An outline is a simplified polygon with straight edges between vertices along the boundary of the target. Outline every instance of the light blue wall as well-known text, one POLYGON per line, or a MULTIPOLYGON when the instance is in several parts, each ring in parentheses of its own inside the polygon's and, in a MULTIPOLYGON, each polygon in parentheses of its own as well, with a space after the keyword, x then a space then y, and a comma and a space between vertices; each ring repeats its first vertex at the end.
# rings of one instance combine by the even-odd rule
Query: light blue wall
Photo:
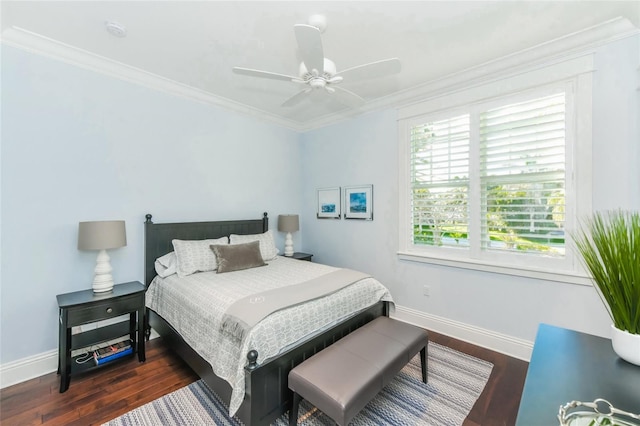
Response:
MULTIPOLYGON (((346 122, 305 133, 302 137, 303 160, 306 166, 302 214, 310 224, 304 236, 304 244, 319 262, 355 268, 371 273, 389 287, 397 305, 528 341, 533 341, 539 323, 544 322, 605 336, 609 334, 609 317, 592 287, 568 284, 398 260, 396 253, 398 249, 398 136, 395 111, 383 111, 362 116, 346 122), (351 185, 356 184, 374 184, 374 218, 373 222, 315 219, 316 188, 351 185), (430 297, 422 295, 422 285, 430 285, 430 297)), ((593 142, 594 174, 593 207, 597 210, 622 207, 640 209, 640 133, 638 123, 640 115, 637 71, 640 66, 640 37, 636 36, 599 48, 595 56, 593 112, 593 142)))
POLYGON ((343 123, 308 132, 302 135, 303 160, 305 165, 305 180, 303 198, 303 218, 312 225, 306 228, 304 242, 318 262, 364 270, 373 275, 386 285, 391 286, 403 279, 397 276, 397 263, 395 254, 398 246, 398 178, 397 165, 398 161, 396 111, 388 110, 381 112, 364 115, 343 123), (373 184, 374 221, 323 219, 316 219, 317 197, 316 188, 341 187, 362 184, 373 184))
MULTIPOLYGON (((156 222, 248 218, 259 218, 265 210, 271 215, 270 227, 275 230, 278 213, 298 212, 301 175, 298 133, 206 105, 151 90, 19 50, 2 46, 1 213, 1 341, 0 364, 49 351, 57 347, 57 313, 56 294, 90 288, 97 253, 76 250, 78 221, 120 219, 126 220, 128 245, 110 252, 114 281, 143 280, 143 221, 146 213, 152 213, 156 222)), ((283 250, 283 237, 276 232, 278 246, 283 250)))
MULTIPOLYGON (((55 294, 90 288, 96 254, 76 250, 77 222, 84 220, 123 219, 127 221, 128 247, 110 251, 115 281, 142 280, 144 214, 150 212, 158 222, 260 217, 262 211, 270 212, 272 230, 278 213, 300 212, 301 230, 293 236, 296 250, 312 252, 316 261, 368 271, 389 287, 398 305, 531 341, 540 321, 603 335, 608 334, 609 319, 592 288, 398 260, 398 170, 396 113, 390 110, 367 114, 349 121, 301 134, 202 104, 147 89, 4 46, 2 50, 1 208, 0 365, 57 348, 57 311, 55 294), (360 184, 374 184, 374 221, 316 220, 316 188, 360 184), (421 294, 423 283, 432 289, 428 299, 421 294)), ((640 38, 634 37, 597 49, 594 79, 594 209, 617 207, 640 208, 640 107, 637 70, 640 65, 640 38)), ((279 248, 283 237, 277 234, 279 248)))

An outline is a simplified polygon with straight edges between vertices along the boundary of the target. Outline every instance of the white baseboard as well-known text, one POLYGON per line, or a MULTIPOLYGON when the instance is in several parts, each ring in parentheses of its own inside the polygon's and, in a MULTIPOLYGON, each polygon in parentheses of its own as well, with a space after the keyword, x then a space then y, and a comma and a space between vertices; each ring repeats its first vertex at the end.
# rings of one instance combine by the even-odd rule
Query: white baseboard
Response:
POLYGON ((396 305, 396 310, 390 315, 394 318, 467 342, 529 362, 533 347, 533 342, 528 341, 467 324, 440 317, 406 307, 396 305))
POLYGON ((52 350, 47 352, 32 356, 8 363, 0 365, 0 389, 32 379, 53 372, 57 371, 58 355, 57 350, 52 350))
MULTIPOLYGON (((474 326, 440 317, 409 308, 396 305, 396 309, 392 316, 397 319, 443 334, 523 360, 529 361, 534 343, 474 326)), ((0 365, 0 389, 57 371, 57 349, 47 352, 0 365)), ((152 329, 151 339, 155 338, 159 335, 152 329)))
MULTIPOLYGON (((52 350, 43 353, 18 360, 0 365, 0 389, 51 373, 57 371, 58 361, 58 350, 52 350)), ((152 328, 150 340, 160 336, 152 328)))

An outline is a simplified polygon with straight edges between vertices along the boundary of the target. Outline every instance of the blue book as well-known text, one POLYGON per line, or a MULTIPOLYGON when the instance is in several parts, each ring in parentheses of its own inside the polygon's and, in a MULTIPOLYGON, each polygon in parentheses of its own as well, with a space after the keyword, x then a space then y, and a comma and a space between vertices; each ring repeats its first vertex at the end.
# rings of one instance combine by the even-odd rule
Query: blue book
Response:
POLYGON ((94 353, 94 360, 96 365, 101 365, 130 354, 133 353, 133 348, 129 346, 128 348, 119 352, 100 358, 94 353))

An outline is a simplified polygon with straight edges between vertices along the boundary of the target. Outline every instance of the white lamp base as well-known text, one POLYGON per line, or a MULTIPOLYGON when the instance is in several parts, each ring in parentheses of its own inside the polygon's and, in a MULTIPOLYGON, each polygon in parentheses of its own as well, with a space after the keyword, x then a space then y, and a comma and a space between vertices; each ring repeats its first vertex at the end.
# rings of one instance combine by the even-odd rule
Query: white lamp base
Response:
POLYGON ((293 247, 293 243, 292 236, 291 232, 287 232, 285 239, 285 246, 284 255, 288 257, 289 257, 293 256, 294 252, 293 247))
POLYGON ((112 270, 110 263, 110 258, 105 250, 101 250, 98 255, 96 261, 95 274, 92 287, 94 293, 102 293, 112 291, 114 284, 114 282, 111 274, 112 270))

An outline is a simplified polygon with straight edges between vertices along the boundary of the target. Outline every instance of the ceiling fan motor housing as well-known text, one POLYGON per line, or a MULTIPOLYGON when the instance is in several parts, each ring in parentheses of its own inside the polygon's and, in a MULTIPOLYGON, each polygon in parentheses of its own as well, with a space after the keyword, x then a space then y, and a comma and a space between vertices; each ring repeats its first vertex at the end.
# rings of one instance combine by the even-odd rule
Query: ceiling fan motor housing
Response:
POLYGON ((305 62, 301 62, 299 68, 299 75, 300 79, 307 81, 314 78, 318 78, 322 79, 327 80, 331 79, 337 73, 335 64, 330 60, 324 57, 324 69, 322 73, 319 72, 319 70, 308 70, 304 63, 305 62))
POLYGON ((314 14, 309 17, 308 21, 309 25, 311 25, 317 28, 322 33, 324 32, 327 26, 327 21, 326 16, 319 14, 314 14))

